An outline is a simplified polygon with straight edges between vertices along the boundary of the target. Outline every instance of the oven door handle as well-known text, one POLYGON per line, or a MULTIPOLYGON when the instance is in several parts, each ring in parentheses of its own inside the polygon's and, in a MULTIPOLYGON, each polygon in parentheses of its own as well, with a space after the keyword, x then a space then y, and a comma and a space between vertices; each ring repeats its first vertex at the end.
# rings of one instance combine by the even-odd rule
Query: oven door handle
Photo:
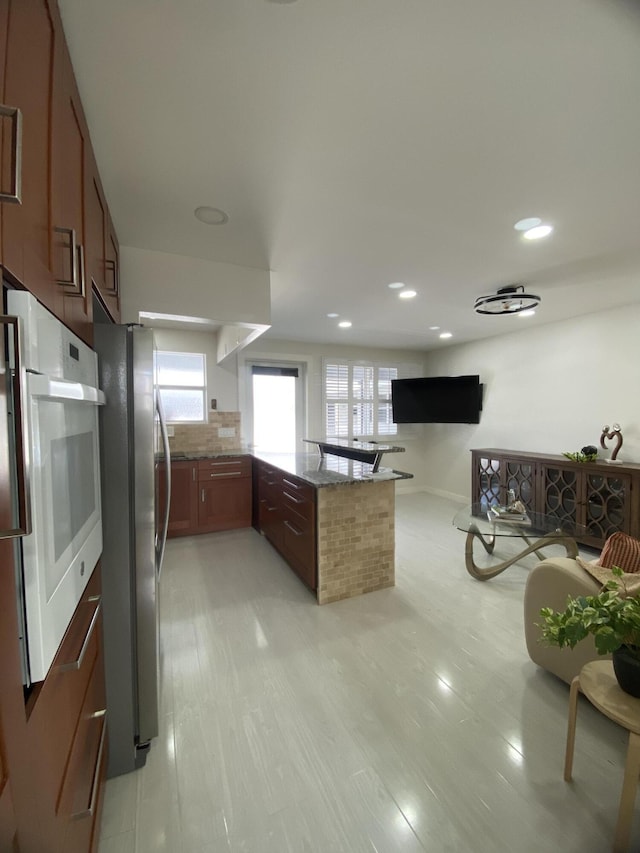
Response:
POLYGON ((51 377, 43 374, 27 373, 27 384, 28 394, 32 397, 44 398, 49 400, 67 402, 71 401, 103 406, 106 402, 105 393, 98 388, 78 382, 51 377))
POLYGON ((0 529, 0 539, 20 537, 31 533, 30 492, 30 477, 28 444, 24 438, 25 433, 23 421, 25 400, 24 373, 21 368, 20 327, 18 317, 3 315, 0 318, 0 325, 12 329, 11 342, 13 346, 13 358, 12 367, 7 366, 8 379, 6 389, 7 397, 11 399, 13 418, 8 420, 7 424, 13 436, 15 465, 12 481, 15 485, 15 492, 12 502, 15 509, 12 513, 11 527, 0 529))

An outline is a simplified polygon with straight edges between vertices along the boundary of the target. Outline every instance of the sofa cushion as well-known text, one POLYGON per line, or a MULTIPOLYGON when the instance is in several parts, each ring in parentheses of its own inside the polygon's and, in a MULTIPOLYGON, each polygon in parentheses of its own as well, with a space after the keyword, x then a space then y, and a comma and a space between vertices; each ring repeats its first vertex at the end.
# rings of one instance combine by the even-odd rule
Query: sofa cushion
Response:
POLYGON ((607 539, 601 554, 597 562, 601 566, 606 568, 619 567, 623 572, 628 574, 640 572, 640 541, 622 532, 616 532, 607 539))

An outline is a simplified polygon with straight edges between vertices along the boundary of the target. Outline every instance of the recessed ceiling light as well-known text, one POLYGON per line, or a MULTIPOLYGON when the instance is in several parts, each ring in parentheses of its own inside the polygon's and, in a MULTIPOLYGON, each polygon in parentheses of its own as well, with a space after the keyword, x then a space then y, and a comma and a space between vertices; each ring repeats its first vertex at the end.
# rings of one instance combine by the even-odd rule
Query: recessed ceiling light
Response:
POLYGON ((413 290, 403 290, 397 295, 401 298, 404 299, 409 299, 414 298, 417 294, 417 292, 413 290))
POLYGON ((387 286, 391 289, 400 289, 404 287, 405 286, 403 282, 393 282, 387 286))
POLYGON ((194 214, 197 219, 205 224, 212 225, 218 225, 227 224, 229 217, 225 212, 217 208, 206 206, 201 206, 194 209, 194 214))
POLYGON ((529 317, 534 316, 536 312, 532 309, 528 309, 519 313, 520 318, 521 317, 529 317))
POLYGON ((541 225, 542 221, 539 217, 530 217, 528 218, 524 218, 518 221, 514 225, 514 229, 520 231, 526 231, 537 226, 541 225))
POLYGON ((523 237, 528 240, 534 240, 541 239, 548 236, 553 230, 553 226, 549 225, 539 225, 529 229, 523 233, 523 237))
POLYGON ((344 320, 346 321, 340 321, 338 325, 341 328, 348 328, 352 326, 352 322, 350 321, 344 320))
POLYGON ((431 326, 430 325, 429 330, 435 331, 440 329, 440 327, 438 326, 431 326))
POLYGON ((450 332, 443 332, 438 336, 442 339, 447 339, 452 337, 452 333, 450 332))
POLYGON ((336 318, 340 315, 338 313, 330 312, 332 313, 328 313, 327 316, 329 318, 336 318))

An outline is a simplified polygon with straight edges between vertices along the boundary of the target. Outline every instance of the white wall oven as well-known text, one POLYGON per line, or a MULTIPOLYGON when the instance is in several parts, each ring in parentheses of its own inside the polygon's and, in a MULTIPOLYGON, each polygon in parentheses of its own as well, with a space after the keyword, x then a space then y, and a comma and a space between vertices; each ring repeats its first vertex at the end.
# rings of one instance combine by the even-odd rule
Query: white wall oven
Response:
POLYGON ((19 609, 23 617, 23 663, 25 684, 44 679, 102 550, 98 406, 104 403, 104 396, 98 387, 96 354, 52 315, 29 292, 7 291, 7 314, 17 317, 19 345, 12 369, 22 399, 21 437, 24 452, 26 499, 31 518, 31 533, 22 537, 22 564, 19 609))

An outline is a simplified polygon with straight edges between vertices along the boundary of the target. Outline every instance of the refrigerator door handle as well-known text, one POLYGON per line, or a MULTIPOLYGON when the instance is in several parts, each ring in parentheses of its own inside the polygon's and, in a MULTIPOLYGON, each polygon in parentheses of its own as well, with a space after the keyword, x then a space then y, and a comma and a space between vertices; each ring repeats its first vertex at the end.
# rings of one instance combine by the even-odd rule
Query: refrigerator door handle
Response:
POLYGON ((156 547, 156 572, 159 581, 161 573, 167 536, 170 504, 171 496, 171 462, 168 436, 160 394, 156 392, 156 408, 158 416, 162 438, 165 461, 165 505, 163 509, 163 515, 162 524, 159 534, 159 540, 156 547))

